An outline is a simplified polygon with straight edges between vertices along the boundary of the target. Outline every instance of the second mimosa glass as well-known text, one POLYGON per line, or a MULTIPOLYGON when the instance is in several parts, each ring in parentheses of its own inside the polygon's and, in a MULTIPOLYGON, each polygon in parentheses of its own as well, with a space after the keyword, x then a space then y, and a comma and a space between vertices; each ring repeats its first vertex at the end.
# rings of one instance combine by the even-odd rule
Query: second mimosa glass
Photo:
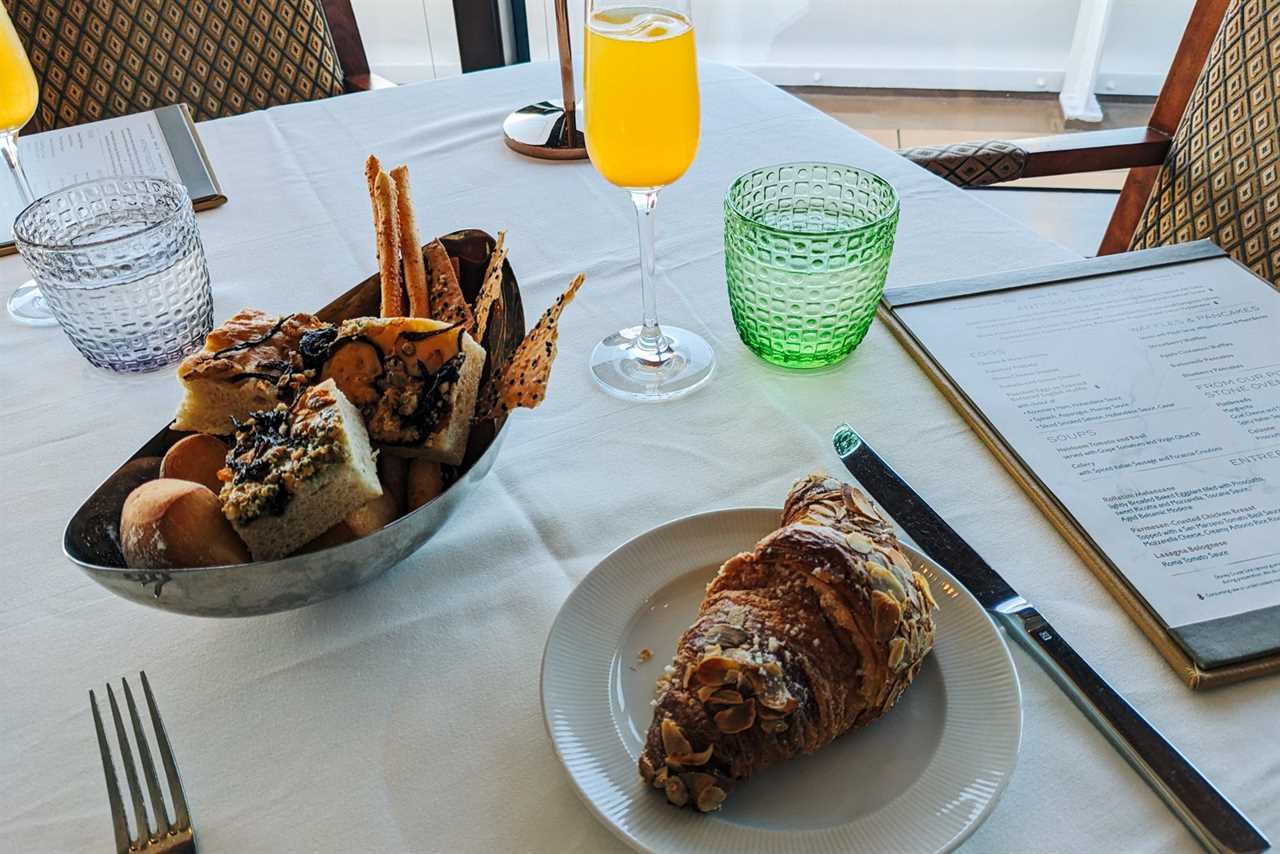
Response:
POLYGON ((641 324, 606 337, 593 351, 590 367, 597 382, 614 396, 638 400, 663 400, 685 395, 709 380, 715 364, 714 352, 703 338, 681 327, 659 325, 656 306, 654 219, 659 190, 682 176, 695 158, 699 137, 700 113, 694 33, 688 0, 643 7, 609 0, 586 0, 585 99, 586 143, 592 163, 606 180, 629 191, 637 211, 640 242, 640 265, 643 312, 641 324))
MULTIPOLYGON (((0 4, 0 154, 4 157, 14 180, 23 207, 33 202, 32 192, 19 165, 17 140, 18 132, 34 116, 38 99, 38 84, 27 56, 4 6, 0 4)), ((7 301, 8 312, 15 321, 30 325, 55 325, 56 321, 35 284, 29 280, 13 292, 7 301)))

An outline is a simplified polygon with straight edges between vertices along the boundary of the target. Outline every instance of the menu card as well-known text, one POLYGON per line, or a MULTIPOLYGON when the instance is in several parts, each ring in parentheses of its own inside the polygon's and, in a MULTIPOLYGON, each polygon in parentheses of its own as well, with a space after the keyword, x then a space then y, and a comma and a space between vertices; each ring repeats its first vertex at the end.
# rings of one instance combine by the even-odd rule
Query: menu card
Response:
POLYGON ((1097 259, 1044 272, 1024 271, 995 278, 896 290, 887 296, 898 319, 1014 454, 1052 496, 1200 667, 1212 667, 1280 650, 1280 292, 1208 243, 1097 259))
MULTIPOLYGON (((226 201, 203 152, 185 104, 19 137, 19 161, 36 198, 71 184, 107 176, 140 175, 163 177, 185 184, 198 210, 226 201)), ((0 255, 13 251, 12 225, 23 204, 8 168, 0 168, 0 255)))

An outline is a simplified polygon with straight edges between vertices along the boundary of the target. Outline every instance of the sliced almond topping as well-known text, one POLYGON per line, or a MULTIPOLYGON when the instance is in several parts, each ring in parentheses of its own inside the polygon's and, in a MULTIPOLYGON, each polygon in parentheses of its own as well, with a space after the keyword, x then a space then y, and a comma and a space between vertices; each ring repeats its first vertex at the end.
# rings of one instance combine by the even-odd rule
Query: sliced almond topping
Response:
POLYGON ((756 704, 754 700, 748 700, 741 704, 730 707, 717 713, 714 717, 715 724, 720 731, 730 735, 747 730, 753 725, 756 715, 756 704))
POLYGON ((744 702, 744 698, 740 692, 728 689, 723 689, 715 692, 709 699, 709 704, 713 706, 720 705, 736 705, 744 702))
POLYGON ((933 610, 938 608, 937 603, 932 594, 928 580, 920 572, 913 572, 913 578, 915 585, 922 595, 929 610, 933 610))
POLYGON ((679 807, 688 803, 688 793, 684 782, 678 777, 674 776, 670 776, 666 781, 664 786, 667 799, 672 804, 679 807))
POLYGON ((750 638, 746 631, 738 627, 726 624, 717 624, 707 631, 706 636, 707 640, 716 644, 731 647, 736 647, 745 643, 750 638))
POLYGON ((865 535, 858 531, 852 531, 845 535, 846 544, 855 551, 862 554, 868 554, 874 549, 875 543, 865 535))
POLYGON ((718 810, 726 797, 726 793, 722 789, 717 786, 712 785, 707 787, 700 792, 695 801, 695 805, 698 810, 705 813, 718 810))
POLYGON ((699 685, 722 685, 730 681, 730 674, 740 668, 739 662, 721 655, 714 654, 704 657, 695 670, 694 679, 699 685))
POLYGON ((681 755, 693 753, 692 748, 678 724, 669 718, 664 718, 661 724, 661 737, 666 755, 681 755))
POLYGON ((643 778, 647 781, 654 777, 655 771, 652 762, 647 754, 642 754, 639 761, 639 769, 643 778))
POLYGON ((894 565, 908 575, 915 572, 909 561, 901 550, 897 549, 893 549, 890 554, 890 559, 894 565))
POLYGON ((891 669, 895 670, 900 670, 903 663, 907 644, 906 640, 900 637, 896 637, 890 642, 888 658, 888 664, 891 669))
POLYGON ((874 631, 877 637, 886 638, 894 633, 902 616, 902 608, 893 597, 879 590, 874 590, 871 595, 871 601, 874 631))
POLYGON ((705 750, 698 753, 672 754, 668 754, 666 758, 667 763, 672 766, 695 767, 706 764, 710 759, 715 745, 709 745, 705 750))
POLYGON ((716 685, 704 685, 699 688, 697 692, 697 697, 699 701, 705 703, 716 693, 720 690, 720 686, 716 685))

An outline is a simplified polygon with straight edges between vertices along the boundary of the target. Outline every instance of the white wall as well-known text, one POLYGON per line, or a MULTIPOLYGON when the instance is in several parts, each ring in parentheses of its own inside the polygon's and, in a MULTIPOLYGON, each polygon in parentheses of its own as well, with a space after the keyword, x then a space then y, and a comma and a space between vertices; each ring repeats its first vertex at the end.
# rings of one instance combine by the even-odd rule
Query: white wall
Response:
POLYGON ((353 0, 353 7, 373 72, 399 83, 461 74, 461 68, 453 9, 451 0, 353 0))
MULTIPOLYGON (((779 85, 817 84, 866 87, 1019 91, 1059 91, 1079 5, 1078 0, 694 0, 694 10, 701 56, 740 65, 779 85)), ((1116 0, 1098 75, 1099 93, 1147 95, 1157 94, 1195 0, 1116 0)), ((550 0, 526 0, 533 60, 554 56, 554 11, 550 0)), ((574 40, 581 41, 583 2, 570 0, 574 40)))

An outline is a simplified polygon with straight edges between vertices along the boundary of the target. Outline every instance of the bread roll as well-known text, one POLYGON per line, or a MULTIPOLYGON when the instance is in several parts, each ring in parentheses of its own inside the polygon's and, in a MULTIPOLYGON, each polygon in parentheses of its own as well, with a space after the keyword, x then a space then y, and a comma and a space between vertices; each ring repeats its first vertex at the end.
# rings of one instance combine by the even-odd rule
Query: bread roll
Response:
POLYGON ((204 485, 217 495, 223 485, 217 474, 226 464, 227 445, 213 435, 198 433, 181 439, 171 447, 162 459, 159 477, 183 480, 204 485))
POLYGON ((173 479, 159 479, 145 482, 128 495, 123 506, 120 524, 120 542, 125 561, 130 568, 159 569, 237 564, 249 562, 249 552, 223 515, 218 498, 205 486, 185 480, 173 479))
POLYGON ((406 497, 406 512, 411 512, 424 505, 443 491, 443 478, 441 466, 438 462, 424 459, 413 459, 409 466, 406 497))

